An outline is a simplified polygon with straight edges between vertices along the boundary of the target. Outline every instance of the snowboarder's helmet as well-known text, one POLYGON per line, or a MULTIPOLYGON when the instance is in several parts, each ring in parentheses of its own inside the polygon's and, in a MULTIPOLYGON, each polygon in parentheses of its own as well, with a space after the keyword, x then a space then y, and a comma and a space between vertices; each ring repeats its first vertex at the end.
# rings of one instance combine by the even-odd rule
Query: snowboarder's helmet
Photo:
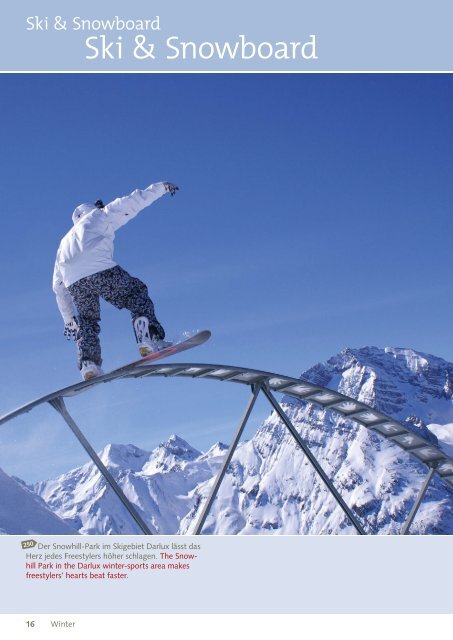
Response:
POLYGON ((102 200, 100 199, 99 199, 95 202, 95 206, 99 209, 101 209, 105 206, 102 200))
POLYGON ((75 224, 83 217, 95 209, 95 205, 94 205, 90 203, 85 203, 80 205, 73 211, 72 218, 73 224, 75 224))

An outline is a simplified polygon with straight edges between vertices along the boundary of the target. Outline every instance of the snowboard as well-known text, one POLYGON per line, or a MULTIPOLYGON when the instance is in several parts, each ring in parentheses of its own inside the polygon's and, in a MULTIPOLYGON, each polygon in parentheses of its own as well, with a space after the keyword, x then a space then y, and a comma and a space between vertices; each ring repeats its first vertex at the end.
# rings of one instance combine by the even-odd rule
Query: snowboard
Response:
POLYGON ((195 347, 205 343, 211 336, 211 332, 208 330, 203 330, 184 340, 175 343, 161 350, 122 366, 109 372, 109 375, 120 372, 124 370, 132 369, 141 365, 145 365, 195 347))

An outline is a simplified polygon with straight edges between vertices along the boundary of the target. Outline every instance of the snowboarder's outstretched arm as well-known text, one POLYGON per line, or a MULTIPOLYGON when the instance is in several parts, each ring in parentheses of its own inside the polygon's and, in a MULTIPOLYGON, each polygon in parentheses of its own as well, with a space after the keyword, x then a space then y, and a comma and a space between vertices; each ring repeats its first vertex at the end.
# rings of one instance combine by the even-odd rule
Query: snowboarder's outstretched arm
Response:
POLYGON ((127 223, 131 219, 137 215, 140 211, 168 192, 174 195, 178 187, 168 182, 157 182, 143 190, 137 189, 127 196, 116 199, 104 206, 102 210, 108 215, 110 222, 115 230, 127 223))

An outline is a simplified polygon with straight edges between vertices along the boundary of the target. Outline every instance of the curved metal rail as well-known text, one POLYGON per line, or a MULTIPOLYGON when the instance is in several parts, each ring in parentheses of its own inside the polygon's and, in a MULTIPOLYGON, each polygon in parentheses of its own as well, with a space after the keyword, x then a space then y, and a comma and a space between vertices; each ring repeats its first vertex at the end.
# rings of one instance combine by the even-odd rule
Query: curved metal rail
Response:
POLYGON ((64 403, 64 398, 73 397, 103 383, 122 378, 173 377, 188 378, 198 378, 231 382, 250 386, 253 394, 223 463, 196 527, 195 533, 201 533, 206 518, 259 393, 262 392, 305 454, 335 499, 353 524, 359 534, 365 533, 355 514, 346 504, 305 443, 272 393, 281 393, 301 400, 308 401, 323 409, 331 411, 372 431, 395 444, 428 467, 429 473, 400 533, 407 533, 434 473, 453 488, 453 460, 437 447, 414 433, 406 426, 371 407, 338 392, 301 379, 253 369, 224 365, 190 363, 182 364, 150 364, 138 362, 86 382, 77 383, 41 397, 18 408, 0 418, 0 426, 44 403, 48 403, 60 413, 144 534, 152 534, 142 517, 126 497, 119 486, 100 460, 70 415, 64 403))

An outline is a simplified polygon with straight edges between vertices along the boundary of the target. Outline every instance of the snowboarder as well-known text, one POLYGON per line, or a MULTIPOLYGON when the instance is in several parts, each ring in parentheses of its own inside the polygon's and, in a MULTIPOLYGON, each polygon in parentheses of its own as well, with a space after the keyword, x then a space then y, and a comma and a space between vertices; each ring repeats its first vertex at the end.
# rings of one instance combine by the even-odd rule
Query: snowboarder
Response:
POLYGON ((179 187, 169 182, 158 182, 143 190, 137 189, 127 196, 115 199, 105 206, 100 199, 94 204, 80 204, 72 214, 73 226, 61 241, 56 258, 53 280, 53 288, 64 323, 64 335, 77 341, 78 353, 78 365, 83 379, 88 380, 103 373, 99 336, 100 330, 100 297, 120 309, 125 308, 131 312, 133 326, 140 354, 144 357, 169 345, 165 340, 165 331, 157 319, 146 285, 138 279, 131 276, 113 261, 114 232, 167 192, 174 196, 179 187))

